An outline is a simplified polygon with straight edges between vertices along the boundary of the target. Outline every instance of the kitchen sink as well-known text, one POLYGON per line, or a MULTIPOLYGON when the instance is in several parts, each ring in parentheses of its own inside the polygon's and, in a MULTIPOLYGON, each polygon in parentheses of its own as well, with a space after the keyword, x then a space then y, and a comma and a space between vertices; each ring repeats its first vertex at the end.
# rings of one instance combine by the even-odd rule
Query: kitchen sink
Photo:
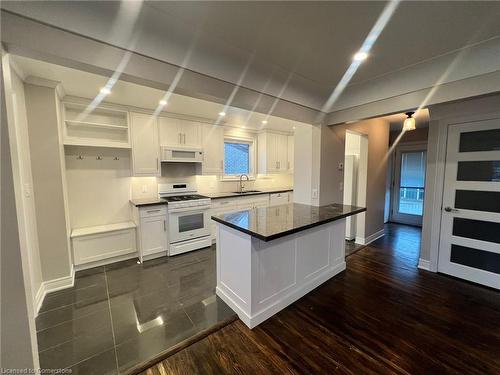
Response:
POLYGON ((259 193, 262 191, 256 190, 247 190, 240 192, 241 191, 235 192, 232 193, 238 194, 242 194, 242 195, 250 193, 259 193))

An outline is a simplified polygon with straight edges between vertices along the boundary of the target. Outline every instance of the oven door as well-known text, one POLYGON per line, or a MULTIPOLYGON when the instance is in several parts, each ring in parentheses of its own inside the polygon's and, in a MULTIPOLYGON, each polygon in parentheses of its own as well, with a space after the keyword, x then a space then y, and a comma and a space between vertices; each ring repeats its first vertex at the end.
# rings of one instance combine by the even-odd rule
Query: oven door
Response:
POLYGON ((209 207, 205 208, 180 208, 169 212, 169 242, 173 243, 205 236, 210 235, 210 228, 209 226, 210 222, 209 207))

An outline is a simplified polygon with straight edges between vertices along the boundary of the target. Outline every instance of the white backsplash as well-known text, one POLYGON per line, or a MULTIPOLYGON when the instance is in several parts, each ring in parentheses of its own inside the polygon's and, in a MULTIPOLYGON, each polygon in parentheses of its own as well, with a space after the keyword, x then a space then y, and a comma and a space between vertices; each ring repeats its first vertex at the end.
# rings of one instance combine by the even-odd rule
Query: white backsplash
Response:
MULTIPOLYGON (((208 176, 196 175, 197 171, 196 166, 190 163, 162 163, 162 177, 131 177, 131 194, 133 199, 144 198, 157 197, 158 193, 157 185, 160 183, 177 182, 195 182, 199 193, 208 193, 231 192, 239 190, 239 181, 221 181, 219 176, 208 176)), ((256 179, 252 181, 244 182, 245 189, 250 190, 258 190, 280 188, 291 188, 293 185, 293 175, 287 174, 276 174, 274 175, 258 175, 256 179)))

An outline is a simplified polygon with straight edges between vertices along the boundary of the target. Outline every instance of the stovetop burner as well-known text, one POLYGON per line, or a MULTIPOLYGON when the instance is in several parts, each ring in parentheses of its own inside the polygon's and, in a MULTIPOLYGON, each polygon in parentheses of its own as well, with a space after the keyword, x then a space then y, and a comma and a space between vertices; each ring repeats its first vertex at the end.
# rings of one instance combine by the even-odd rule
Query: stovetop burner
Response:
POLYGON ((167 202, 173 202, 188 201, 193 200, 204 199, 208 198, 208 197, 197 194, 191 194, 187 195, 169 196, 163 197, 167 202))

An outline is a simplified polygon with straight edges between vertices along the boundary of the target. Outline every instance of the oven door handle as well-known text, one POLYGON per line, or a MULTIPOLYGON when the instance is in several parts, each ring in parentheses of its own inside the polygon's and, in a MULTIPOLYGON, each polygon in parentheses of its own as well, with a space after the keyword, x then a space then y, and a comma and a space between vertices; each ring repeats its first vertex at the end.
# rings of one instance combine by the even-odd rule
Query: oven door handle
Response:
POLYGON ((204 206, 206 207, 200 206, 202 207, 187 207, 170 209, 169 212, 170 213, 185 212, 189 211, 193 211, 193 213, 195 213, 199 211, 205 211, 211 208, 209 207, 211 206, 204 206))

